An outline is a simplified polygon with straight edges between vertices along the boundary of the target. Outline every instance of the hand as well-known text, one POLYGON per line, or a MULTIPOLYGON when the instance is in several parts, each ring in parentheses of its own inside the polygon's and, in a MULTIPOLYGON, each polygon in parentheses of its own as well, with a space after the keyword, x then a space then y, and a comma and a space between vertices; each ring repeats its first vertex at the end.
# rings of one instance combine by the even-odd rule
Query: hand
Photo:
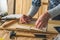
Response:
POLYGON ((20 18, 19 23, 25 24, 23 23, 29 23, 31 21, 32 17, 24 15, 20 18))
POLYGON ((37 19, 35 26, 36 24, 36 28, 42 29, 42 28, 47 26, 49 18, 50 18, 50 13, 49 15, 47 11, 46 13, 42 14, 38 19, 38 21, 37 19))

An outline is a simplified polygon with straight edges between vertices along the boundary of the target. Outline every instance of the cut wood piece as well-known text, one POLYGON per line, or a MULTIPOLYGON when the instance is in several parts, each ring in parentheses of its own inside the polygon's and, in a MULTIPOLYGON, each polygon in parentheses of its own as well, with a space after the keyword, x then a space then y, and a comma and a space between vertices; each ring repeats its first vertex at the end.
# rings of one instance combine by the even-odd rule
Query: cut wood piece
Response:
POLYGON ((24 37, 36 37, 32 34, 34 33, 24 32, 16 32, 16 36, 19 37, 19 36, 24 37))
POLYGON ((1 27, 7 27, 12 24, 16 22, 16 20, 12 20, 7 22, 4 23, 4 25, 3 23, 1 27))
POLYGON ((35 37, 38 38, 40 37, 36 36, 38 34, 42 36, 44 35, 48 36, 52 34, 45 34, 37 33, 33 34, 35 33, 23 32, 16 32, 16 36, 18 37, 22 36, 20 37, 33 37, 31 38, 35 37))
POLYGON ((38 30, 33 30, 21 29, 9 28, 0 28, 0 30, 4 30, 11 31, 23 32, 27 33, 25 32, 34 33, 39 33, 50 34, 57 34, 59 33, 51 32, 45 32, 38 30))
POLYGON ((53 20, 49 20, 48 23, 51 24, 56 24, 60 25, 60 19, 59 21, 53 20))
POLYGON ((18 37, 17 40, 43 40, 43 38, 36 38, 24 37, 18 37))
MULTIPOLYGON (((28 32, 40 33, 40 32, 43 32, 44 33, 43 30, 42 31, 40 29, 35 28, 35 26, 34 26, 34 22, 32 21, 32 23, 29 24, 18 24, 17 22, 11 25, 8 25, 8 27, 6 26, 6 28, 4 28, 4 30, 14 30, 14 31, 18 31, 19 30, 19 31, 27 31, 28 32), (33 25, 33 26, 30 26, 33 25)), ((49 33, 51 32, 51 33, 58 33, 58 32, 56 32, 56 30, 54 29, 54 26, 58 26, 57 24, 59 24, 60 23, 60 21, 51 21, 51 23, 49 21, 48 28, 47 29, 48 31, 47 31, 49 33), (55 22, 57 22, 55 23, 55 22), (56 23, 58 23, 56 24, 56 23), (53 24, 51 25, 51 24, 53 24), (54 23, 55 23, 55 24, 54 23)), ((3 29, 3 28, 0 28, 0 29, 3 29)))

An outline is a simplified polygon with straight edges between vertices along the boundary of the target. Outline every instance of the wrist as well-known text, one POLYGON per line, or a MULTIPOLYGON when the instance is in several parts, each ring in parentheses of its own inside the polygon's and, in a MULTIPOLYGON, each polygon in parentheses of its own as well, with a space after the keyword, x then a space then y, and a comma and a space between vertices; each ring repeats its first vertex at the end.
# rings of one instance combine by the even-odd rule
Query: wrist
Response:
POLYGON ((33 18, 29 15, 22 15, 25 17, 29 17, 27 18, 31 19, 33 18))
POLYGON ((52 17, 51 16, 48 12, 48 10, 45 14, 45 17, 46 15, 48 19, 52 17))
POLYGON ((31 19, 33 18, 29 15, 26 15, 31 19))
POLYGON ((41 15, 41 19, 45 20, 43 21, 47 20, 48 22, 49 18, 51 18, 50 14, 47 12, 41 15))

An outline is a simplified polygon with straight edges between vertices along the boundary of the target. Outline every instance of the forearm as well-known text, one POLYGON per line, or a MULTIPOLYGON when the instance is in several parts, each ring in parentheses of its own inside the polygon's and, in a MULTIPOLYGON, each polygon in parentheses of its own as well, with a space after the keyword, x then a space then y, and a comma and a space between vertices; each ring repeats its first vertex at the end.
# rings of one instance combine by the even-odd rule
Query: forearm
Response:
POLYGON ((50 10, 48 10, 48 12, 51 16, 51 18, 52 18, 60 14, 60 4, 54 8, 50 10))
POLYGON ((32 4, 29 11, 27 15, 32 17, 36 14, 38 10, 41 5, 41 1, 39 0, 32 0, 32 4))

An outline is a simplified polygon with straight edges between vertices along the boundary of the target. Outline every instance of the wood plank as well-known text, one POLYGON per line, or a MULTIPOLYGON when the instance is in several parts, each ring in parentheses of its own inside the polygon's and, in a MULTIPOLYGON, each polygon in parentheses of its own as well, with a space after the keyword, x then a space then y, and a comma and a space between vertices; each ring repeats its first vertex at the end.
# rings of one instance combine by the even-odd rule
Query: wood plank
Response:
POLYGON ((42 14, 46 12, 48 7, 48 5, 46 5, 42 4, 42 14))
POLYGON ((8 13, 10 14, 14 13, 13 12, 14 0, 8 0, 8 13))
MULTIPOLYGON (((11 25, 8 27, 7 28, 17 28, 19 31, 19 29, 23 30, 24 29, 34 31, 38 30, 36 31, 43 31, 43 30, 37 29, 35 28, 34 23, 33 21, 31 24, 18 24, 17 22, 15 23, 12 25, 11 25)), ((50 21, 52 22, 48 24, 48 28, 46 28, 49 30, 47 30, 48 32, 59 33, 53 28, 56 26, 60 26, 60 21, 50 21), (53 24, 56 23, 58 24, 53 24)), ((45 28, 44 31, 45 30, 46 30, 45 28)), ((15 29, 15 30, 16 30, 17 29, 15 29)))
POLYGON ((40 0, 43 2, 48 3, 49 0, 40 0))
POLYGON ((16 0, 16 13, 18 14, 22 13, 22 0, 16 0))
MULTIPOLYGON (((41 38, 22 37, 22 35, 26 36, 26 35, 30 35, 30 36, 33 35, 28 32, 28 33, 24 32, 22 34, 21 31, 18 32, 17 35, 20 35, 20 37, 17 37, 17 40, 21 39, 22 40, 23 39, 23 40, 27 40, 28 39, 28 40, 32 40, 33 39, 33 40, 37 40, 38 39, 38 40, 43 40, 41 38), (25 33, 26 33, 26 34, 25 33), (25 35, 24 35, 25 34, 25 35)), ((49 21, 49 26, 48 27, 49 27, 48 29, 49 29, 49 32, 56 32, 56 30, 53 28, 54 26, 57 25, 57 26, 60 25, 60 21, 57 21, 55 20, 53 21, 51 20, 49 21), (53 31, 50 30, 53 30, 53 31), (58 23, 56 24, 56 23, 58 23), (52 27, 52 28, 51 27, 52 27), (53 28, 53 29, 52 28, 53 28)), ((52 40, 52 37, 56 37, 54 36, 55 34, 54 35, 53 34, 49 36, 49 38, 47 40, 52 40)), ((18 25, 12 24, 15 25, 14 27, 12 25, 8 27, 13 27, 13 28, 18 25)), ((7 36, 6 40, 8 39, 10 40, 7 36)), ((27 27, 27 26, 26 26, 27 27)))
POLYGON ((60 21, 58 20, 49 20, 48 23, 51 24, 55 24, 56 26, 56 24, 60 25, 60 21))
POLYGON ((42 38, 34 38, 22 37, 18 37, 17 40, 42 40, 42 38))
POLYGON ((23 1, 22 8, 23 6, 22 10, 22 14, 27 14, 27 0, 23 0, 22 3, 23 1))
MULTIPOLYGON (((28 40, 32 40, 33 39, 33 40, 37 40, 38 39, 38 40, 41 40, 45 38, 36 38, 35 35, 33 33, 29 33, 29 32, 20 32, 20 31, 18 32, 18 31, 16 32, 16 37, 17 39, 21 39, 22 40, 24 38, 24 40, 28 39, 28 40)), ((8 40, 9 39, 10 40, 9 34, 10 35, 9 32, 5 34, 2 38, 4 38, 5 40, 8 40), (7 37, 6 37, 7 36, 7 37)), ((50 39, 57 35, 54 34, 51 35, 51 34, 46 34, 47 37, 47 39, 50 39), (52 36, 52 35, 54 35, 52 36)))
POLYGON ((26 0, 26 7, 27 13, 28 13, 32 4, 32 0, 26 0))
POLYGON ((6 27, 16 22, 16 20, 11 20, 11 21, 3 23, 1 26, 2 27, 6 27))
POLYGON ((58 33, 54 27, 58 27, 59 26, 60 28, 60 21, 53 20, 55 21, 51 20, 53 21, 50 20, 48 26, 48 31, 58 33))
POLYGON ((38 13, 38 19, 42 13, 42 6, 40 6, 38 13))

